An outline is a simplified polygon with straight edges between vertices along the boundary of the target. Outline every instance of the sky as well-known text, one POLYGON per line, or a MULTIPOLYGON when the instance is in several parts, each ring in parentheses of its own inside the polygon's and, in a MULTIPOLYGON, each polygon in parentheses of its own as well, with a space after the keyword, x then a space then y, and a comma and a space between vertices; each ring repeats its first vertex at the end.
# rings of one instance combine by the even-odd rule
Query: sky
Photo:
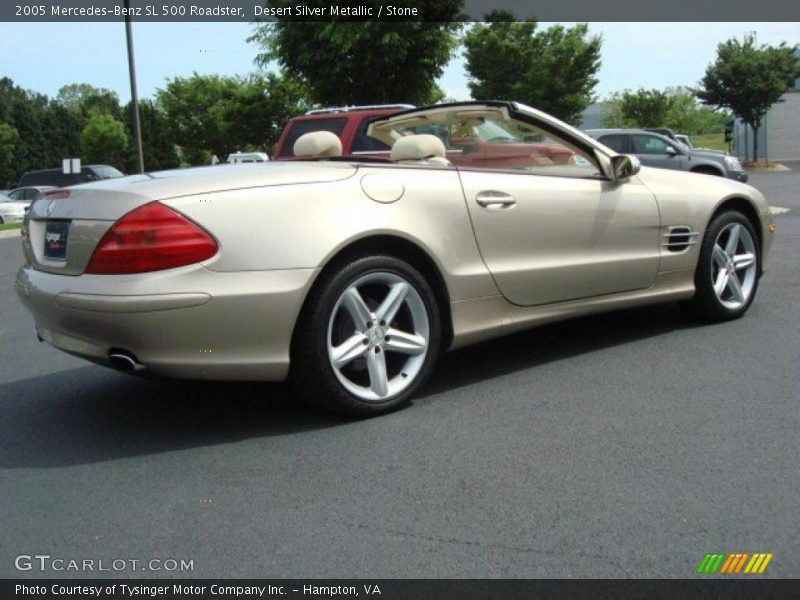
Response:
MULTIPOLYGON (((775 44, 785 41, 791 45, 800 44, 800 23, 716 23, 589 23, 590 31, 603 36, 602 61, 596 95, 601 99, 614 92, 630 89, 697 85, 708 64, 714 60, 717 44, 732 37, 741 37, 754 32, 759 43, 775 44)), ((54 97, 63 84, 86 83, 116 91, 123 103, 130 99, 124 24, 120 23, 0 23, 0 76, 9 76, 17 85, 54 97)), ((252 26, 246 23, 221 22, 217 23, 133 23, 133 32, 139 97, 151 97, 169 78, 199 74, 244 75, 257 70, 254 60, 259 47, 246 41, 252 26)), ((459 50, 438 82, 448 96, 456 100, 470 99, 463 59, 459 50)))

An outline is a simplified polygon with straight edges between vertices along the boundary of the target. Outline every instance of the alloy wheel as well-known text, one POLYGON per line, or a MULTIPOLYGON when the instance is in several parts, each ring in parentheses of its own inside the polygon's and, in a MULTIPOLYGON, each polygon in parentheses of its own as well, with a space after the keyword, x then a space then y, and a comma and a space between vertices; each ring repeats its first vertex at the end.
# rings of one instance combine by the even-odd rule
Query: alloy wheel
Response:
POLYGON ((745 305, 753 292, 757 274, 757 257, 755 244, 753 238, 747 228, 739 222, 732 222, 723 228, 718 235, 713 246, 711 261, 711 282, 717 298, 722 305, 729 309, 736 310, 745 305))
POLYGON ((423 367, 429 346, 430 324, 428 312, 420 294, 408 280, 398 274, 380 271, 361 276, 346 288, 335 304, 330 317, 327 334, 328 359, 338 380, 348 391, 364 401, 382 402, 401 393, 413 383, 423 367))

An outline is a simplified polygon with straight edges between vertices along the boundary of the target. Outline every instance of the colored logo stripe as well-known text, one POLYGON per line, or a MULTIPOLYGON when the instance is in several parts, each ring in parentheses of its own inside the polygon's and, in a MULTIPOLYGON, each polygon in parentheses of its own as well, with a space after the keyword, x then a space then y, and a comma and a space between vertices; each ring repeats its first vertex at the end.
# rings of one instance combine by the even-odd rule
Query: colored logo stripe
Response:
POLYGON ((706 554, 703 560, 698 567, 696 573, 706 573, 704 574, 716 573, 726 556, 723 552, 718 554, 706 554))
POLYGON ((723 565, 721 570, 718 572, 726 574, 738 573, 742 568, 746 560, 749 556, 749 553, 733 553, 728 555, 728 558, 723 565))
POLYGON ((766 567, 773 557, 773 553, 758 553, 754 554, 744 571, 746 573, 750 573, 757 574, 764 573, 766 567))
POLYGON ((772 553, 752 553, 738 553, 707 553, 695 571, 699 574, 737 574, 741 573, 750 574, 761 574, 765 572, 767 566, 774 556, 772 553))

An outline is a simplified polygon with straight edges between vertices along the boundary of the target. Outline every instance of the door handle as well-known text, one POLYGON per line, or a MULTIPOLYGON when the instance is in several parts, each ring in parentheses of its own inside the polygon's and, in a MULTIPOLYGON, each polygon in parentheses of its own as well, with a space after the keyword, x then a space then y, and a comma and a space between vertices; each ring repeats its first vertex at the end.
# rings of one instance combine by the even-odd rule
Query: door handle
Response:
POLYGON ((495 191, 484 191, 477 194, 476 201, 480 206, 492 210, 499 210, 512 208, 516 204, 516 200, 510 195, 503 192, 495 191))

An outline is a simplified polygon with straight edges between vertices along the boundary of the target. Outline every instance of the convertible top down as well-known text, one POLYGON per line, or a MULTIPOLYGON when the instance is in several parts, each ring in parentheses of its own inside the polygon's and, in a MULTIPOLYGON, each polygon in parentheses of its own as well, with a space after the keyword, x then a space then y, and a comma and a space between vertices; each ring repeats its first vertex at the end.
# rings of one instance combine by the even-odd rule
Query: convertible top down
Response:
POLYGON ((197 168, 136 175, 59 189, 32 203, 21 232, 26 262, 14 281, 18 295, 32 314, 39 337, 63 351, 127 372, 183 378, 231 380, 289 380, 299 395, 330 410, 359 415, 381 414, 407 403, 429 375, 440 352, 566 317, 659 302, 680 301, 692 314, 719 322, 741 316, 753 302, 775 229, 764 196, 751 186, 709 175, 641 168, 635 157, 620 155, 569 125, 522 104, 501 101, 457 103, 410 110, 375 119, 366 133, 392 147, 389 158, 341 156, 341 142, 330 132, 312 132, 297 139, 294 160, 197 168))

